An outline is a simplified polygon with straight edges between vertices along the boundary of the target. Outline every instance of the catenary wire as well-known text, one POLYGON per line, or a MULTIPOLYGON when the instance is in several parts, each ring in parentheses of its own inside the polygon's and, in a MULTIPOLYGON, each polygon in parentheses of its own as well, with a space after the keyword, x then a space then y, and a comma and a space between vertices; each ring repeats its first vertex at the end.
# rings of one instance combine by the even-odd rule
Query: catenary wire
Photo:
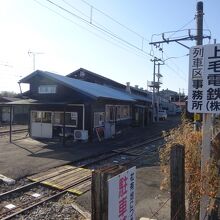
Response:
MULTIPOLYGON (((64 8, 49 0, 45 0, 52 4, 68 13, 69 13, 75 17, 76 17, 81 20, 85 23, 93 27, 94 27, 100 31, 102 31, 107 34, 108 34, 108 38, 109 37, 113 40, 119 40, 121 44, 121 42, 126 44, 126 46, 128 46, 132 47, 132 48, 137 50, 137 51, 142 53, 142 55, 147 55, 151 57, 155 57, 151 54, 147 53, 146 52, 142 50, 138 47, 130 43, 129 42, 122 39, 116 35, 115 35, 108 31, 104 29, 97 26, 98 25, 91 24, 86 20, 83 18, 75 14, 64 8)), ((92 32, 87 29, 72 21, 71 19, 67 18, 59 13, 46 6, 42 4, 36 0, 33 0, 42 6, 45 7, 50 10, 67 20, 68 20, 78 26, 85 29, 90 32, 94 34, 100 38, 101 37, 92 32)), ((168 68, 169 68, 174 72, 176 72, 179 76, 179 73, 171 67, 169 65, 165 64, 168 68)), ((113 42, 106 40, 109 42, 114 44, 115 45, 113 42)), ((120 47, 117 43, 116 46, 120 47)), ((121 47, 121 48, 126 50, 125 48, 121 47)), ((185 79, 181 77, 184 81, 185 79)), ((101 38, 105 40, 107 39, 101 38)), ((137 55, 139 54, 134 53, 137 55)))
POLYGON ((43 4, 36 0, 32 0, 34 1, 38 4, 54 13, 66 20, 72 23, 80 28, 85 30, 97 37, 110 43, 128 52, 136 55, 140 57, 141 58, 146 59, 146 54, 144 53, 143 55, 143 51, 137 50, 139 51, 133 49, 135 48, 130 47, 122 42, 108 35, 103 32, 102 33, 112 40, 111 42, 110 40, 105 38, 94 32, 78 24, 72 20, 68 18, 56 11, 43 4), (115 41, 116 42, 112 42, 114 41, 115 41), (116 43, 117 42, 119 43, 116 43))
POLYGON ((118 21, 114 18, 103 11, 95 7, 86 1, 84 0, 79 0, 81 1, 88 5, 88 6, 93 8, 94 9, 107 17, 111 20, 113 21, 127 30, 131 32, 141 38, 147 41, 145 37, 133 30, 125 25, 118 21))
POLYGON ((184 25, 179 28, 179 29, 175 31, 170 35, 169 34, 169 38, 173 36, 178 32, 182 30, 187 26, 192 23, 193 20, 194 22, 195 18, 195 17, 192 19, 184 25))
POLYGON ((113 34, 110 32, 92 23, 91 23, 85 19, 77 15, 61 6, 55 3, 50 0, 45 0, 48 2, 62 10, 66 12, 79 19, 85 23, 93 27, 94 27, 99 30, 104 32, 121 41, 125 43, 131 47, 136 48, 134 49, 142 51, 145 55, 152 57, 150 54, 142 50, 142 49, 126 40, 123 39, 115 34, 113 34))
POLYGON ((73 9, 75 10, 84 16, 88 18, 91 18, 89 16, 80 10, 75 7, 71 4, 65 0, 62 0, 62 1, 73 9))
MULTIPOLYGON (((142 36, 136 32, 132 30, 124 25, 117 21, 113 18, 102 11, 98 9, 93 6, 92 6, 88 3, 87 3, 88 5, 94 9, 95 9, 100 12, 104 15, 106 16, 118 24, 119 24, 126 29, 135 34, 140 38, 141 42, 141 48, 143 51, 144 41, 148 41, 147 42, 149 41, 142 36)), ((93 18, 89 17, 92 15, 89 16, 78 9, 71 4, 66 1, 67 0, 62 0, 63 2, 69 6, 83 15, 88 18, 90 18, 90 24, 95 23, 100 27, 104 29, 104 30, 109 32, 110 33, 112 34, 110 35, 114 35, 114 33, 103 25, 99 23, 93 18)))
MULTIPOLYGON (((180 74, 179 71, 178 71, 173 68, 171 69, 175 72, 178 72, 178 74, 178 75, 183 77, 184 75, 185 77, 185 72, 184 74, 181 70, 180 72, 183 74, 180 74)), ((176 66, 178 70, 180 70, 180 68, 173 59, 170 59, 169 62, 171 62, 176 66)), ((174 58, 182 58, 188 56, 188 54, 187 54, 177 57, 174 58)), ((166 55, 168 54, 164 52, 164 53, 167 58, 168 60, 170 56, 166 55)), ((183 79, 186 80, 185 78, 183 79)))

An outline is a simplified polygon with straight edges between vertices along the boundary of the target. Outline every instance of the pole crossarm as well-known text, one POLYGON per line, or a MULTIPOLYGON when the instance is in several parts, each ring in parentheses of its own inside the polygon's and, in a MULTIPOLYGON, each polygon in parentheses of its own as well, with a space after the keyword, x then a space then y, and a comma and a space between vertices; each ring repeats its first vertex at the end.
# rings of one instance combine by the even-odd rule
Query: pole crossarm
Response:
MULTIPOLYGON (((192 40, 196 40, 197 38, 197 36, 193 35, 189 35, 191 36, 181 38, 171 39, 167 38, 167 39, 163 37, 162 36, 163 40, 159 41, 155 41, 148 43, 151 45, 155 45, 165 43, 176 42, 183 41, 192 40)), ((206 35, 208 36, 203 36, 203 39, 211 39, 211 36, 210 36, 206 35)))
POLYGON ((194 40, 198 41, 198 37, 200 40, 200 38, 205 39, 209 39, 209 40, 211 39, 211 35, 208 35, 198 36, 198 34, 196 35, 192 35, 191 33, 191 29, 188 29, 188 36, 181 37, 177 38, 167 38, 165 37, 165 33, 163 33, 161 34, 162 40, 158 41, 153 41, 148 44, 152 45, 157 46, 161 44, 165 43, 169 44, 171 42, 175 42, 179 44, 188 49, 190 48, 186 45, 180 42, 183 41, 190 41, 188 40, 192 41, 194 40))

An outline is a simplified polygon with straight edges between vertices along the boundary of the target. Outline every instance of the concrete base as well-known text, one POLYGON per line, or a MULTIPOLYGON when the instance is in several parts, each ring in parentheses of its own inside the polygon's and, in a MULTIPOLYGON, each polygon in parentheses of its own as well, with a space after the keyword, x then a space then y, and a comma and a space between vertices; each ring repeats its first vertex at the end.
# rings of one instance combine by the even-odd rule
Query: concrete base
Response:
POLYGON ((15 184, 15 180, 12 179, 5 176, 1 174, 0 175, 0 181, 2 181, 7 184, 10 185, 11 185, 15 184))
POLYGON ((152 219, 144 217, 141 217, 140 220, 155 220, 157 219, 152 219))

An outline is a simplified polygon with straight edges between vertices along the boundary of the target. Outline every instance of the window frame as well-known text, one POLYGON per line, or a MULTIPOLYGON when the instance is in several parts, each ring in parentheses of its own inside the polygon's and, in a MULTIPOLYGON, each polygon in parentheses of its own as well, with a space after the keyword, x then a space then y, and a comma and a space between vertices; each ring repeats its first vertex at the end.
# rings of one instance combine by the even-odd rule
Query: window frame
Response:
POLYGON ((93 127, 95 128, 99 127, 103 127, 105 122, 105 112, 94 112, 93 117, 94 121, 93 119, 94 123, 93 127), (97 120, 96 121, 96 117, 99 117, 99 119, 97 120), (98 124, 96 124, 96 123, 98 120, 98 124), (101 118, 102 116, 102 120, 101 118))
POLYGON ((57 89, 57 85, 39 85, 38 88, 38 94, 56 94, 57 89))
MULTIPOLYGON (((78 112, 68 112, 70 111, 64 113, 66 114, 70 114, 71 116, 69 117, 74 118, 75 118, 76 123, 74 124, 76 125, 66 124, 66 121, 65 123, 65 127, 77 127, 78 125, 78 112), (74 117, 72 113, 74 113, 75 116, 74 117)), ((64 112, 60 111, 56 111, 54 112, 53 113, 53 123, 52 121, 53 126, 63 126, 63 119, 60 119, 60 123, 56 123, 55 120, 55 114, 61 114, 63 115, 62 118, 64 115, 63 116, 64 112)), ((73 118, 72 120, 74 120, 73 118)), ((65 118, 66 120, 66 117, 65 118)))
POLYGON ((130 105, 106 105, 105 108, 105 121, 109 122, 113 122, 118 121, 131 119, 131 116, 130 105), (113 114, 112 118, 111 115, 111 114, 113 114))

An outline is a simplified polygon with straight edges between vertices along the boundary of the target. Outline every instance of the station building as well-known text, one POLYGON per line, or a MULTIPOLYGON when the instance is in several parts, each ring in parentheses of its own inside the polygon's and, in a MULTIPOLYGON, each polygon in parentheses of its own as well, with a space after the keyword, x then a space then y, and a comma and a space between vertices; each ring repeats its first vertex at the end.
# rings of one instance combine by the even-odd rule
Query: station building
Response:
POLYGON ((72 137, 78 140, 92 140, 106 138, 110 138, 130 126, 143 126, 152 123, 152 98, 149 92, 133 87, 128 84, 124 85, 89 71, 82 68, 66 76, 59 75, 51 72, 37 70, 19 81, 20 84, 26 83, 30 85, 30 89, 26 93, 27 99, 11 102, 10 105, 15 106, 20 105, 29 106, 30 130, 31 137, 44 138, 64 137, 62 138, 72 137))

